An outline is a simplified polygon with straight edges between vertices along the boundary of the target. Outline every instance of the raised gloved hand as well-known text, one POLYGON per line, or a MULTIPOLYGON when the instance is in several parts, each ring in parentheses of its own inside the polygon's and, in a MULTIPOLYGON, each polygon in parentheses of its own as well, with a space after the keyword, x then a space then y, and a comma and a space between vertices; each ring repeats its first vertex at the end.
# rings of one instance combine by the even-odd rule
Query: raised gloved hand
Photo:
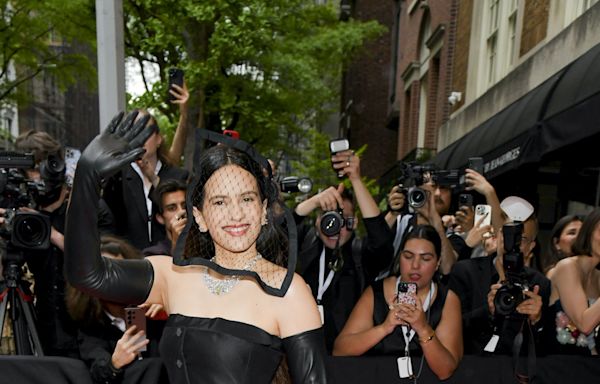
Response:
POLYGON ((145 301, 151 289, 153 281, 153 272, 151 264, 146 260, 123 260, 102 258, 100 252, 100 237, 97 225, 101 182, 140 156, 144 151, 143 145, 152 132, 152 128, 146 128, 149 115, 137 120, 138 112, 131 112, 123 120, 123 112, 113 118, 107 128, 86 147, 77 165, 67 215, 64 246, 65 255, 64 264, 66 276, 70 284, 80 290, 104 300, 126 304, 138 304, 145 301))
POLYGON ((77 167, 82 172, 94 172, 97 182, 106 179, 114 174, 120 169, 141 156, 145 151, 143 147, 146 140, 152 135, 153 131, 151 127, 145 127, 151 115, 144 116, 136 121, 138 114, 138 110, 130 113, 124 118, 123 111, 114 117, 104 131, 93 139, 83 152, 79 160, 77 167))

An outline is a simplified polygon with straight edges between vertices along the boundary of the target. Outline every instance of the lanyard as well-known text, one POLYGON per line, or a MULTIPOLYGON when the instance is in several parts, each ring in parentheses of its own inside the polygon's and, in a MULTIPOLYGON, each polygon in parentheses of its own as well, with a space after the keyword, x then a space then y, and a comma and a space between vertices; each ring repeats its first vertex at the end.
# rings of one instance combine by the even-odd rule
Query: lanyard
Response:
MULTIPOLYGON (((405 342, 405 356, 409 356, 409 345, 411 341, 415 334, 414 330, 408 326, 402 325, 402 334, 404 338, 405 342)), ((430 290, 423 304, 423 311, 427 312, 428 316, 427 317, 429 322, 429 308, 436 289, 436 285, 431 280, 430 290)), ((400 282, 400 277, 398 277, 397 282, 397 288, 400 282)))
POLYGON ((319 275, 317 297, 317 303, 320 304, 322 299, 323 295, 330 285, 334 276, 335 272, 332 270, 330 270, 326 279, 325 279, 324 275, 325 271, 325 247, 323 247, 319 262, 319 275))

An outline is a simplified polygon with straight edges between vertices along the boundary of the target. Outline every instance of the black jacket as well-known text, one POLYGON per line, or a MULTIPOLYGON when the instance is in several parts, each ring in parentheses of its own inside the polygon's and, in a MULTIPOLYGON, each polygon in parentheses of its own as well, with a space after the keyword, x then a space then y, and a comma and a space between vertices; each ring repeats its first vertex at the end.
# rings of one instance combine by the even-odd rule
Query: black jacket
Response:
MULTIPOLYGON (((487 296, 490 290, 490 286, 500 279, 493 262, 495 255, 460 261, 455 264, 449 277, 448 288, 458 296, 461 302, 463 326, 464 354, 484 354, 484 348, 494 333, 494 328, 500 337, 495 353, 508 355, 512 354, 512 347, 514 338, 517 334, 522 323, 521 319, 514 318, 492 317, 488 309, 487 296)), ((542 298, 542 310, 547 309, 551 288, 550 281, 536 270, 525 267, 525 279, 529 284, 530 289, 539 284, 540 289, 539 293, 542 298)), ((538 329, 543 323, 543 318, 536 325, 538 329)), ((526 348, 526 341, 524 341, 522 351, 526 348)), ((523 333, 525 338, 528 333, 525 329, 523 333)))
MULTIPOLYGON (((327 349, 331 351, 336 337, 342 329, 354 306, 360 297, 364 288, 372 282, 381 265, 377 260, 389 260, 390 254, 393 253, 392 235, 382 214, 380 216, 363 220, 367 231, 367 236, 359 242, 354 236, 342 248, 344 263, 342 270, 336 273, 330 285, 324 294, 321 303, 324 308, 324 330, 327 349)), ((316 234, 314 226, 298 225, 298 243, 300 248, 298 255, 298 271, 309 285, 315 298, 317 299, 319 271, 319 260, 323 248, 323 244, 316 234)), ((325 277, 329 272, 328 263, 335 258, 332 250, 326 249, 326 266, 325 277)), ((304 218, 296 215, 296 219, 299 225, 304 218)))
MULTIPOLYGON (((133 168, 129 165, 109 179, 103 190, 103 196, 115 218, 116 234, 123 237, 140 250, 144 249, 162 240, 166 237, 164 226, 157 222, 155 216, 158 210, 157 204, 153 204, 151 219, 151 241, 148 235, 148 216, 142 180, 133 168)), ((158 175, 161 181, 170 179, 187 180, 189 174, 186 170, 163 163, 158 175)), ((153 196, 153 186, 150 190, 150 196, 153 196)))

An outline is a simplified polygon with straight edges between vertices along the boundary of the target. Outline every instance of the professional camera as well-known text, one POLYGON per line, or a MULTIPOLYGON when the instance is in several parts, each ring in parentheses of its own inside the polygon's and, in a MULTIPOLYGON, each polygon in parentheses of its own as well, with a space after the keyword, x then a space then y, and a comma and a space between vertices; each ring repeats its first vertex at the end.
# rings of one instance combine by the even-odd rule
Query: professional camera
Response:
POLYGON ((344 225, 349 230, 353 229, 355 219, 352 217, 344 218, 342 209, 335 211, 328 211, 324 213, 321 217, 320 224, 320 228, 323 234, 327 236, 334 236, 340 233, 344 225))
POLYGON ((281 179, 279 183, 281 192, 286 193, 293 193, 298 192, 305 193, 309 193, 312 189, 313 184, 311 179, 306 177, 301 178, 294 176, 288 176, 281 179))
POLYGON ((47 249, 50 244, 51 223, 48 217, 44 214, 17 211, 22 207, 36 208, 39 204, 43 206, 58 200, 65 176, 65 168, 64 161, 57 156, 51 155, 40 163, 39 171, 41 180, 37 181, 27 179, 21 169, 35 169, 34 155, 16 152, 0 152, 0 207, 5 208, 5 224, 0 231, 0 236, 9 241, 13 247, 25 249, 47 249))
POLYGON ((515 222, 513 223, 505 224, 502 229, 504 240, 504 247, 503 264, 507 280, 503 284, 498 290, 494 299, 495 313, 499 316, 522 317, 516 311, 516 307, 528 297, 522 293, 529 290, 529 284, 525 278, 524 261, 524 257, 520 250, 520 245, 523 229, 523 222, 515 222))

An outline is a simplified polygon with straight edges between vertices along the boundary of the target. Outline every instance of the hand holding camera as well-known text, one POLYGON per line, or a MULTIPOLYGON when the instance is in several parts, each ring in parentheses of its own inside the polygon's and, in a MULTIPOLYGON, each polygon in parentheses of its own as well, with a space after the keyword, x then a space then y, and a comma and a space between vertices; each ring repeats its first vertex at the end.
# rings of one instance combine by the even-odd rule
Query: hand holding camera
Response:
POLYGON ((342 177, 347 176, 351 180, 360 179, 360 161, 358 156, 351 150, 345 150, 332 155, 331 159, 333 168, 338 173, 338 177, 342 177))
POLYGON ((344 207, 343 200, 341 195, 344 189, 343 183, 340 183, 337 188, 332 186, 304 201, 297 205, 295 212, 300 216, 306 216, 319 207, 323 211, 335 211, 344 207))
POLYGON ((387 197, 388 207, 389 210, 395 213, 401 213, 405 205, 405 195, 400 185, 395 185, 389 193, 387 197))

